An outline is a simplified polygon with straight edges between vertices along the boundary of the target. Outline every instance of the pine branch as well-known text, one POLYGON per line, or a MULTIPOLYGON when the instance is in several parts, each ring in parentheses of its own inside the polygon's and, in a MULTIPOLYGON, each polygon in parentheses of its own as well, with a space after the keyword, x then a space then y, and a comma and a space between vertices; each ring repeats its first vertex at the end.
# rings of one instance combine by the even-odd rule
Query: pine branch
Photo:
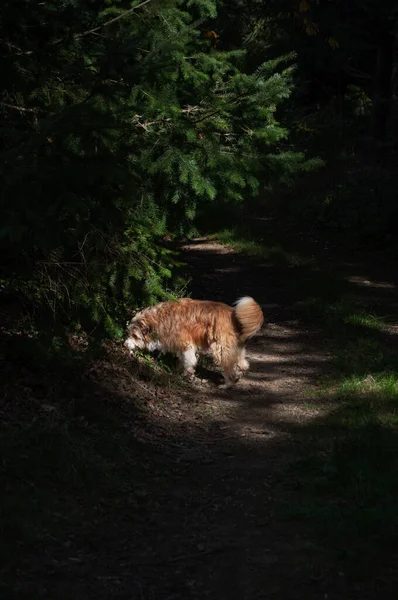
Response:
MULTIPOLYGON (((74 39, 78 39, 87 35, 96 33, 99 30, 131 14, 140 8, 153 1, 151 0, 145 0, 138 5, 126 11, 117 17, 113 18, 99 26, 83 32, 74 34, 73 37, 74 39)), ((24 51, 16 46, 4 40, 0 40, 9 46, 14 48, 19 51, 14 54, 4 55, 0 56, 0 58, 11 58, 17 56, 22 56, 34 54, 35 50, 24 51)), ((187 32, 195 29, 207 19, 201 18, 196 21, 187 28, 187 32)), ((59 40, 50 45, 55 46, 59 45, 65 40, 63 38, 59 40)))
POLYGON ((80 38, 87 35, 95 33, 99 30, 109 25, 118 21, 132 13, 152 1, 153 0, 145 0, 138 5, 126 11, 120 15, 111 19, 99 26, 74 35, 75 38, 80 38))
MULTIPOLYGON (((137 127, 142 128, 147 131, 149 126, 161 124, 168 123, 172 122, 172 118, 163 118, 151 121, 143 122, 139 121, 142 115, 134 115, 134 119, 136 120, 135 125, 137 127)), ((199 106, 188 105, 180 110, 181 114, 191 114, 200 111, 204 111, 205 109, 199 106)), ((192 121, 195 122, 197 121, 192 121)))
MULTIPOLYGON (((214 116, 221 113, 226 108, 224 107, 220 108, 222 109, 218 109, 199 118, 193 121, 194 124, 196 124, 214 116)), ((233 104, 239 100, 250 96, 250 92, 244 92, 238 94, 237 93, 233 99, 232 97, 228 104, 233 104)))

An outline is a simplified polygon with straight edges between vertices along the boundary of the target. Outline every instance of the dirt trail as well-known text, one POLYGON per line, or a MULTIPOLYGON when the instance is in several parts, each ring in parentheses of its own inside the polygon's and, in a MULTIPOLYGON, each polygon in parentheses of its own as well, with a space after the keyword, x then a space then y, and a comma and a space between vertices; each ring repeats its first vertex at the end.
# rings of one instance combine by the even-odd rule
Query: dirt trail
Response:
MULTIPOLYGON (((394 598, 390 585, 379 581, 364 589, 354 582, 348 581, 329 549, 315 540, 313 534, 296 523, 276 517, 295 483, 284 471, 301 452, 301 439, 292 432, 294 427, 309 423, 326 410, 321 403, 308 405, 306 394, 330 368, 330 359, 319 331, 305 328, 295 319, 294 304, 299 301, 293 293, 290 297, 284 280, 290 273, 270 269, 210 240, 198 239, 186 245, 184 251, 193 274, 192 297, 227 301, 231 303, 241 295, 250 294, 263 306, 267 324, 260 336, 250 342, 248 352, 252 370, 232 391, 220 391, 211 383, 203 389, 197 389, 198 403, 206 403, 210 414, 207 424, 207 442, 186 454, 185 492, 179 487, 175 493, 184 495, 185 511, 183 530, 188 533, 184 541, 185 550, 177 560, 172 581, 168 580, 168 593, 155 593, 153 598, 276 599, 290 600, 307 598, 335 600, 383 597, 394 598), (174 588, 179 578, 181 590, 174 588)), ((363 277, 359 276, 356 283, 363 284, 363 277)), ((171 573, 167 569, 162 575, 168 577, 171 573)), ((314 441, 313 452, 318 451, 314 441)))
MULTIPOLYGON (((299 432, 329 408, 320 402, 308 402, 307 391, 315 389, 323 375, 330 371, 330 356, 320 333, 296 318, 301 295, 295 288, 289 268, 274 268, 240 255, 210 240, 198 239, 187 243, 183 249, 192 274, 192 297, 231 302, 241 295, 252 295, 264 308, 266 326, 260 335, 248 344, 248 356, 252 369, 232 391, 219 390, 215 384, 219 375, 208 371, 209 383, 182 391, 177 405, 171 403, 172 395, 160 389, 153 406, 162 405, 162 417, 152 425, 155 443, 152 457, 146 445, 137 449, 137 464, 143 468, 142 476, 135 469, 131 478, 137 490, 110 498, 76 499, 66 515, 55 513, 57 524, 43 527, 39 547, 18 566, 19 581, 6 589, 9 598, 76 600, 96 599, 181 600, 208 598, 212 600, 359 600, 392 599, 397 596, 387 576, 364 586, 348 579, 335 555, 308 526, 283 516, 292 490, 297 493, 294 472, 289 471, 289 464, 303 454, 303 435, 299 432)), ((131 410, 136 400, 125 379, 125 391, 115 389, 124 377, 120 373, 101 397, 109 402, 109 388, 120 397, 111 400, 110 409, 121 412, 124 424, 135 435, 140 426, 131 410)), ((368 289, 364 283, 367 279, 351 266, 348 270, 356 290, 368 289)), ((371 290, 386 295, 392 302, 393 290, 375 285, 371 290)), ((309 282, 318 275, 312 270, 307 276, 309 282)), ((311 445, 311 452, 318 452, 316 440, 311 445)))
POLYGON ((197 240, 192 244, 183 247, 194 274, 192 285, 193 297, 227 301, 231 303, 241 295, 252 295, 263 308, 266 323, 261 333, 248 343, 248 357, 251 367, 247 375, 231 390, 223 394, 216 390, 212 395, 215 402, 222 400, 223 404, 233 409, 234 415, 232 427, 241 435, 260 430, 285 421, 297 421, 314 418, 316 410, 306 408, 305 391, 327 370, 330 356, 323 346, 317 329, 304 328, 291 314, 292 308, 283 290, 279 290, 266 271, 262 271, 260 266, 230 249, 210 240, 197 240))
MULTIPOLYGON (((205 423, 207 436, 202 443, 181 455, 186 468, 184 489, 180 486, 174 491, 184 498, 185 508, 182 529, 185 550, 176 561, 172 581, 168 580, 168 593, 155 593, 153 598, 186 598, 243 599, 348 598, 344 583, 335 566, 327 561, 327 551, 287 522, 275 521, 274 514, 278 496, 274 486, 278 485, 279 473, 296 455, 300 441, 288 432, 289 424, 304 422, 315 418, 319 410, 306 407, 305 391, 324 370, 330 357, 320 347, 319 332, 301 328, 289 315, 291 308, 280 303, 283 292, 275 282, 265 281, 259 267, 225 247, 208 240, 196 240, 183 248, 193 273, 193 297, 233 301, 240 295, 251 294, 262 305, 268 322, 262 333, 249 344, 250 373, 231 391, 221 391, 211 382, 203 388, 197 388, 198 402, 206 404, 210 417, 205 423), (175 589, 179 578, 182 589, 175 589)), ((168 578, 171 566, 161 573, 168 578)))

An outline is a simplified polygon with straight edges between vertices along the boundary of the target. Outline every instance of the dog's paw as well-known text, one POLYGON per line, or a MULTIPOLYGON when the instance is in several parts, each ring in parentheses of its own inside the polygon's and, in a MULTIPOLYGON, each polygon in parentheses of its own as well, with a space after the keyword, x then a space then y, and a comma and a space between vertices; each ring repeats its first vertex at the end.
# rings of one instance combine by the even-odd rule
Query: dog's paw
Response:
POLYGON ((233 380, 226 380, 225 382, 219 385, 218 384, 218 389, 229 390, 234 387, 234 386, 237 382, 237 380, 231 381, 233 380))
POLYGON ((250 366, 249 362, 245 359, 244 359, 237 364, 237 368, 238 372, 244 373, 245 372, 248 370, 249 370, 250 366))
POLYGON ((203 385, 206 381, 207 380, 202 380, 196 376, 194 372, 192 371, 184 371, 184 376, 187 381, 192 385, 198 386, 199 385, 203 385))
POLYGON ((200 379, 200 378, 194 375, 189 377, 186 373, 185 375, 185 379, 188 385, 196 389, 202 388, 208 385, 208 381, 204 379, 200 379))

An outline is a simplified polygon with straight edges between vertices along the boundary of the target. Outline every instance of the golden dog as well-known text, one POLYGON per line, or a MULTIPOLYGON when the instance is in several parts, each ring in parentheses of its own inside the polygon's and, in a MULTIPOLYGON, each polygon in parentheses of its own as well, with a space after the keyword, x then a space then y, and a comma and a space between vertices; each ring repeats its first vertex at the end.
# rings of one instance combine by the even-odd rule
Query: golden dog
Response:
POLYGON ((264 322, 262 308, 250 297, 243 297, 236 302, 234 307, 218 302, 193 300, 188 298, 160 303, 135 315, 128 327, 128 337, 123 345, 131 351, 135 349, 158 350, 163 353, 170 352, 178 356, 185 372, 193 379, 197 360, 197 353, 211 353, 216 364, 222 368, 226 386, 230 387, 239 380, 241 374, 249 369, 249 364, 245 358, 245 341, 258 333, 264 322))

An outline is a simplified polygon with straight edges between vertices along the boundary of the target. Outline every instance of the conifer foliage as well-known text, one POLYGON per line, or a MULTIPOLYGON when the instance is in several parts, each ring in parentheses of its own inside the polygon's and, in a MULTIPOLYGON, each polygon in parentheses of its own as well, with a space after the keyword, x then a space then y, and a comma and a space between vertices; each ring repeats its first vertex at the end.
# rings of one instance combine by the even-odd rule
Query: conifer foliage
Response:
POLYGON ((1 277, 3 287, 41 315, 47 310, 55 322, 78 321, 99 324, 98 330, 114 334, 124 321, 127 308, 165 296, 165 281, 171 277, 175 258, 162 244, 163 236, 185 234, 191 230, 198 203, 211 206, 213 201, 240 201, 247 190, 256 191, 260 174, 297 162, 293 157, 278 150, 278 144, 287 134, 274 115, 280 102, 289 95, 291 70, 283 61, 267 61, 252 73, 244 72, 242 51, 222 51, 206 35, 217 9, 217 0, 152 0, 128 2, 113 0, 49 0, 3 0, 0 9, 0 91, 2 211, 0 242, 3 260, 1 277))

